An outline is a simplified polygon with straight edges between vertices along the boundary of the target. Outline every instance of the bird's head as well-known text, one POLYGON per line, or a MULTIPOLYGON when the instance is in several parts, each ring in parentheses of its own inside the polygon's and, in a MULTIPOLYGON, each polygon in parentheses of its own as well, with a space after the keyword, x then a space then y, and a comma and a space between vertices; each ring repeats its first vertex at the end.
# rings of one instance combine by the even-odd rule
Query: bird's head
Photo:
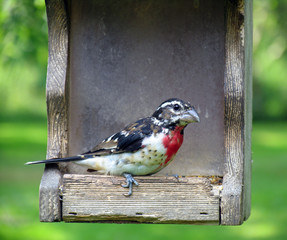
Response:
POLYGON ((168 127, 182 126, 183 127, 187 126, 189 123, 194 122, 199 122, 200 120, 199 116, 194 107, 190 105, 190 103, 184 101, 176 98, 172 98, 165 101, 161 104, 153 114, 152 116, 161 122, 163 122, 163 126, 168 127))

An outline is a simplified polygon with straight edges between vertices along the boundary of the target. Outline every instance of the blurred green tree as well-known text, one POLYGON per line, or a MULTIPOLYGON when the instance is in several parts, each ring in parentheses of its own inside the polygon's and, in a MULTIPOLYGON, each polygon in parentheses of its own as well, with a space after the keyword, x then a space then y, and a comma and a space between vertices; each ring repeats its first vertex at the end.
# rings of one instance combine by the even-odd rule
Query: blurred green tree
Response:
POLYGON ((29 114, 45 116, 45 83, 47 62, 48 50, 48 41, 47 24, 44 0, 24 0, 20 1, 14 0, 0 0, 0 52, 1 56, 0 63, 0 98, 1 106, 0 117, 11 115, 15 116, 21 114, 29 115, 29 114))
POLYGON ((254 53, 253 57, 254 81, 253 91, 254 95, 253 100, 253 106, 254 120, 287 120, 287 54, 286 50, 287 30, 287 1, 272 0, 268 1, 264 1, 254 0, 254 53))
POLYGON ((0 19, 0 34, 1 64, 17 64, 22 61, 29 62, 32 64, 36 64, 42 68, 46 68, 47 58, 47 25, 45 9, 45 2, 42 0, 24 0, 20 1, 14 0, 0 0, 1 4, 0 19))

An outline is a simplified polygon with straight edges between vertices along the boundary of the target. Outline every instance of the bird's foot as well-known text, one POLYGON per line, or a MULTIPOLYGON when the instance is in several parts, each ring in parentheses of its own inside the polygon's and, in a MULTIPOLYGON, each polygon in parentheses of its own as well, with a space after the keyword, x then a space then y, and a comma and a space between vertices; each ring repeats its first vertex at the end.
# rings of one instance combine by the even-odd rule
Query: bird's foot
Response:
POLYGON ((133 191, 133 185, 134 183, 137 187, 139 185, 137 181, 135 180, 131 174, 125 173, 123 175, 126 179, 126 184, 123 184, 122 187, 127 188, 129 188, 129 192, 126 194, 123 195, 127 196, 131 196, 133 191))
POLYGON ((178 182, 179 180, 179 175, 178 174, 174 174, 171 176, 175 177, 178 182))
MULTIPOLYGON (((173 174, 170 176, 174 177, 178 182, 179 180, 179 175, 177 174, 173 174)), ((166 173, 166 177, 169 177, 168 173, 167 175, 166 173)))

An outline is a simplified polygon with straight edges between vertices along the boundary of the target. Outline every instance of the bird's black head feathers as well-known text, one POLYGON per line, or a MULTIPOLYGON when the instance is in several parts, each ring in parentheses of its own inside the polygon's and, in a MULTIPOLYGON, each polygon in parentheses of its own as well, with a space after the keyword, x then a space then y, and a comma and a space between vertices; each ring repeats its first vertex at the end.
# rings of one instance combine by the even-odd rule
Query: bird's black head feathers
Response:
POLYGON ((192 122, 199 122, 199 117, 193 106, 189 103, 177 98, 172 98, 163 102, 156 110, 153 114, 152 116, 161 122, 162 122, 163 126, 168 127, 181 126, 185 127, 188 124, 192 122))

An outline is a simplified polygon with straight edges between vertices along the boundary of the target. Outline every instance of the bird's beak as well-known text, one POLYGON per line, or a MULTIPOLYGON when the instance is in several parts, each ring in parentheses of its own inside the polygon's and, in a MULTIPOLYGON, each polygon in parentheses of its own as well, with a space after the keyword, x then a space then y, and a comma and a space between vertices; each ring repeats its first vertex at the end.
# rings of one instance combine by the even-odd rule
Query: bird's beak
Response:
POLYGON ((185 112, 185 113, 181 119, 181 121, 188 122, 186 123, 196 122, 200 122, 200 119, 198 114, 194 108, 193 106, 192 108, 185 112))

